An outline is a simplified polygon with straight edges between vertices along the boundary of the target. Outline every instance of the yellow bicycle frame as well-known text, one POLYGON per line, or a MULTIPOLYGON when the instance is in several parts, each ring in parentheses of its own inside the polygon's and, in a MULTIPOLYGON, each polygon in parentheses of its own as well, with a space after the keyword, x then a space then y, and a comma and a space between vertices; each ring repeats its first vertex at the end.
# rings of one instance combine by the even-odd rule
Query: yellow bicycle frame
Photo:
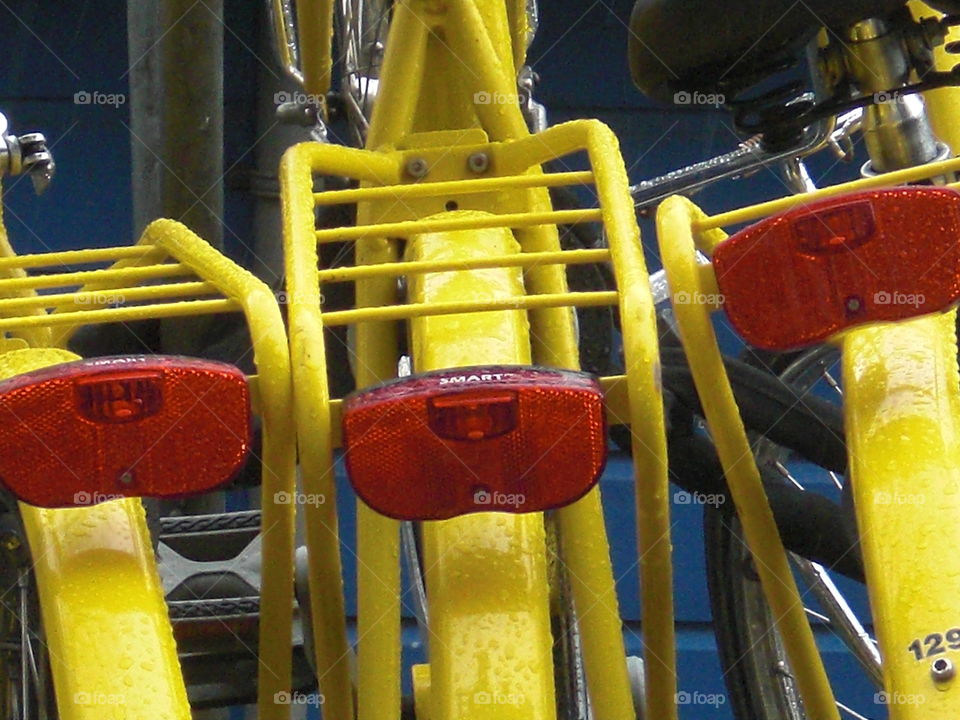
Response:
MULTIPOLYGON (((396 3, 366 151, 316 144, 297 145, 283 156, 281 175, 291 345, 302 470, 311 490, 333 497, 333 450, 339 404, 327 397, 323 328, 349 324, 356 332, 354 367, 359 388, 396 376, 404 320, 416 371, 505 361, 575 368, 579 364, 571 307, 618 303, 623 319, 628 375, 604 380, 611 413, 629 414, 634 434, 650 717, 675 718, 675 680, 668 499, 663 418, 657 375, 657 336, 648 279, 622 161, 613 134, 599 123, 579 120, 530 136, 516 101, 517 65, 525 46, 524 3, 499 0, 456 0, 442 5, 425 0, 396 3), (600 260, 612 262, 619 292, 568 293, 563 265, 600 260), (610 250, 560 251, 556 226, 565 222, 603 222, 610 250), (600 207, 596 210, 552 211, 547 187, 593 183, 600 207), (357 203, 357 227, 315 229, 315 205, 357 203), (356 267, 317 269, 317 243, 354 242, 356 267), (354 281, 357 309, 321 311, 321 284, 354 281), (584 150, 591 171, 543 174, 541 164, 584 150), (315 173, 345 176, 361 181, 358 189, 313 193, 315 173), (397 304, 397 277, 407 277, 407 303, 397 304), (481 170, 469 170, 473 156, 487 159, 481 170)), ((417 715, 435 720, 469 717, 554 718, 554 684, 543 516, 481 513, 422 526, 430 618, 430 663, 414 669, 417 715)), ((634 717, 612 572, 597 489, 578 502, 558 512, 562 558, 571 580, 592 707, 598 719, 634 717)), ((398 523, 358 503, 358 716, 364 720, 397 720, 400 709, 400 607, 398 523)), ((328 716, 346 720, 352 716, 336 519, 331 507, 306 509, 317 660, 328 716)))
MULTIPOLYGON (((15 256, 0 225, 0 379, 78 357, 60 348, 79 325, 224 312, 244 312, 250 329, 258 375, 250 378, 255 411, 262 417, 263 504, 262 553, 274 561, 263 565, 260 613, 261 690, 272 693, 290 690, 293 562, 293 507, 272 502, 275 493, 294 491, 295 445, 289 410, 292 400, 286 335, 275 297, 261 281, 232 263, 180 223, 160 219, 149 226, 136 246, 15 256), (71 266, 111 262, 105 269, 67 271, 71 266), (28 276, 26 268, 60 271, 28 276), (38 288, 54 289, 41 296, 38 288)), ((50 656, 58 715, 63 720, 91 720, 104 717, 189 719, 191 715, 141 500, 130 498, 70 509, 42 509, 20 504, 39 592, 44 638, 50 656)))

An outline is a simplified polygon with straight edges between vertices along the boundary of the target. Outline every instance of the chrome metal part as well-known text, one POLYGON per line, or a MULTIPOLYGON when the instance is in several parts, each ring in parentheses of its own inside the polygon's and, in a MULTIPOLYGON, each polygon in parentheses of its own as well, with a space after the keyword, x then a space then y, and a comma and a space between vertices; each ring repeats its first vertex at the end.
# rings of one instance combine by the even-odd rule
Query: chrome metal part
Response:
POLYGON ((489 155, 484 152, 477 152, 472 154, 468 158, 468 166, 470 171, 476 174, 480 174, 484 173, 489 169, 490 161, 489 155))
POLYGON ((802 142, 798 145, 784 150, 768 151, 757 142, 748 141, 741 144, 736 150, 634 185, 629 189, 638 209, 654 205, 672 194, 689 194, 719 180, 740 177, 765 166, 774 166, 781 162, 808 155, 828 145, 835 126, 834 121, 824 121, 805 129, 802 142))
POLYGON ((0 175, 12 176, 26 174, 31 178, 35 192, 39 195, 47 188, 55 173, 55 162, 44 135, 38 132, 28 133, 18 136, 8 132, 8 122, 5 116, 0 113, 0 137, 3 141, 0 145, 0 175))
POLYGON ((303 76, 299 66, 299 50, 296 33, 296 17, 294 3, 290 0, 266 0, 267 13, 273 34, 274 41, 273 46, 277 61, 287 76, 302 86, 303 76))
MULTIPOLYGON (((665 271, 661 270, 651 273, 649 277, 654 303, 656 305, 667 302, 670 298, 671 293, 665 271)), ((698 250, 696 253, 697 262, 702 265, 706 265, 710 263, 710 258, 698 250)))
POLYGON ((405 169, 407 174, 411 177, 419 179, 420 178, 425 177, 429 170, 429 166, 425 159, 417 157, 409 160, 406 165, 405 169))
POLYGON ((901 94, 896 89, 907 86, 910 82, 913 65, 903 31, 878 19, 867 19, 850 27, 844 51, 847 71, 862 95, 873 95, 874 102, 866 107, 862 121, 864 137, 873 170, 880 173, 930 162, 939 154, 938 144, 926 113, 924 101, 921 95, 914 93, 901 94))
POLYGON ((341 0, 336 14, 338 41, 343 60, 341 91, 350 123, 354 129, 361 144, 364 140, 378 92, 380 68, 384 54, 392 5, 391 0, 341 0))
POLYGON ((862 129, 863 108, 855 108, 837 117, 835 130, 830 134, 828 143, 837 158, 845 162, 851 162, 854 156, 854 150, 852 136, 862 129))
POLYGON ((880 655, 876 645, 826 570, 820 565, 793 554, 792 559, 796 568, 812 592, 818 603, 824 609, 832 628, 851 650, 871 680, 878 689, 883 687, 880 655))
POLYGON ((937 658, 931 665, 931 676, 936 683, 944 683, 950 680, 955 676, 956 670, 952 661, 947 658, 937 658))
POLYGON ((810 176, 803 159, 798 157, 794 157, 783 161, 779 164, 780 173, 787 185, 790 191, 797 194, 811 192, 817 189, 816 185, 810 176))
POLYGON ((420 631, 420 638, 425 650, 428 651, 430 635, 429 628, 429 618, 424 575, 421 563, 417 539, 417 530, 412 522, 402 522, 400 527, 401 551, 406 564, 413 591, 414 605, 412 609, 420 631))
POLYGON ((520 107, 529 127, 531 132, 535 133, 543 131, 549 126, 546 107, 534 99, 533 94, 536 84, 539 80, 539 76, 528 66, 524 66, 520 71, 518 77, 518 92, 520 107))

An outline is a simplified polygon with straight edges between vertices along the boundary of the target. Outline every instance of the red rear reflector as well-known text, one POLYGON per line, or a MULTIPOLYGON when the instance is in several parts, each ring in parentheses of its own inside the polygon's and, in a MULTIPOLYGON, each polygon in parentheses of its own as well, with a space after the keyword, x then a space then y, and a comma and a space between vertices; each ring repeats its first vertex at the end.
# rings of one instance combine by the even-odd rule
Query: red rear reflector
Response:
POLYGON ((712 261, 728 318, 744 339, 759 348, 785 350, 821 342, 840 331, 868 322, 901 320, 948 309, 960 299, 960 193, 949 189, 929 187, 906 187, 863 192, 823 200, 765 219, 735 234, 717 247, 712 261))
POLYGON ((552 369, 508 366, 488 366, 437 371, 393 381, 351 395, 344 401, 343 430, 346 464, 350 480, 360 498, 379 513, 404 520, 437 520, 480 511, 533 512, 564 506, 580 498, 596 483, 606 460, 606 432, 602 393, 596 379, 585 373, 552 369))
POLYGON ((171 497, 206 492, 228 481, 242 468, 250 448, 250 400, 246 377, 239 369, 223 363, 168 356, 131 356, 85 360, 53 366, 0 382, 0 481, 20 499, 30 504, 47 507, 86 505, 123 496, 171 497))

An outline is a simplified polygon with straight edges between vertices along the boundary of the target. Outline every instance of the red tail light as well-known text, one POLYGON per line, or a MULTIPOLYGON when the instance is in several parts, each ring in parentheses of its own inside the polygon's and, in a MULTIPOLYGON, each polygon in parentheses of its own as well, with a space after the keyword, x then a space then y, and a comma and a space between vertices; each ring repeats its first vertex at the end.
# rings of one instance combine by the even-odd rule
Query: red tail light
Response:
POLYGON ((606 432, 601 389, 595 379, 583 373, 541 368, 494 366, 439 371, 393 381, 349 396, 344 405, 343 430, 348 475, 358 495, 371 507, 386 516, 410 520, 444 519, 473 512, 496 511, 519 513, 541 511, 569 504, 587 492, 597 481, 606 460, 606 432))
POLYGON ((211 490, 233 477, 245 462, 250 444, 250 403, 247 382, 242 372, 231 365, 180 357, 131 356, 85 360, 45 368, 0 383, 0 481, 20 499, 34 505, 50 507, 85 505, 123 496, 179 497, 211 490))
POLYGON ((823 341, 837 332, 867 322, 900 320, 949 308, 960 299, 960 194, 950 189, 927 187, 909 187, 871 191, 827 199, 763 220, 731 236, 716 249, 713 259, 718 283, 730 321, 746 341, 763 349, 785 350, 823 341))

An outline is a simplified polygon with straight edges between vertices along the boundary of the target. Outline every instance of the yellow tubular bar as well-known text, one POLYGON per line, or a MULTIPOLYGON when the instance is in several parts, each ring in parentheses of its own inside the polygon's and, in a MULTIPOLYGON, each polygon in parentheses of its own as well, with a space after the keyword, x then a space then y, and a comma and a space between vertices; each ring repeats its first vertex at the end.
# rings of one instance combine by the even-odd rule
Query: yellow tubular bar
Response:
POLYGON ((320 686, 325 698, 324 714, 332 720, 350 720, 353 716, 353 695, 349 668, 335 491, 325 356, 317 274, 317 254, 314 236, 313 162, 327 155, 343 159, 334 172, 350 167, 359 150, 330 154, 326 145, 296 145, 284 154, 280 166, 285 266, 289 298, 288 315, 293 378, 297 392, 294 405, 301 472, 305 491, 323 494, 327 502, 308 504, 305 513, 306 540, 310 559, 308 577, 316 658, 320 686))
MULTIPOLYGON (((960 157, 892 172, 823 188, 812 192, 789 196, 743 208, 703 218, 696 221, 695 230, 699 232, 747 222, 788 210, 798 205, 809 204, 818 200, 851 192, 908 183, 913 183, 943 175, 960 171, 960 157)), ((960 190, 960 181, 947 186, 960 190)))
MULTIPOLYGON (((5 224, 0 216, 0 279, 5 280, 11 279, 16 280, 26 277, 26 273, 23 267, 15 264, 16 255, 9 241, 5 224)), ((48 347, 51 343, 51 331, 47 328, 28 328, 19 333, 32 347, 48 347)), ((35 290, 28 288, 21 288, 11 293, 17 297, 31 297, 35 295, 35 290)), ((43 310, 34 310, 35 313, 39 313, 43 310)))
POLYGON ((498 298, 490 300, 483 299, 470 301, 453 301, 446 303, 425 304, 413 303, 409 305, 386 307, 370 307, 353 310, 332 312, 324 314, 324 325, 331 326, 360 322, 369 319, 407 319, 428 314, 435 315, 503 309, 528 309, 562 307, 574 304, 582 307, 612 305, 616 303, 616 293, 612 291, 597 291, 595 292, 561 293, 553 295, 524 296, 515 298, 498 298))
POLYGON ((377 188, 372 187, 323 192, 314 194, 315 203, 319 206, 350 203, 359 200, 402 200, 444 194, 463 194, 498 192, 511 188, 526 188, 535 186, 554 187, 591 183, 593 179, 593 173, 585 171, 556 173, 547 175, 523 175, 510 177, 482 178, 441 182, 422 182, 410 185, 377 188))
POLYGON ((319 271, 318 276, 321 282, 341 282, 373 277, 409 275, 427 272, 439 272, 453 270, 494 268, 495 267, 527 267, 554 264, 588 264, 610 261, 610 251, 603 249, 594 250, 570 250, 551 252, 518 254, 511 256, 494 256, 472 259, 466 262, 456 261, 443 263, 439 262, 404 262, 401 266, 396 263, 332 268, 319 271))
MULTIPOLYGON (((724 367, 707 307, 695 303, 673 305, 685 351, 710 430, 768 603, 775 618, 808 716, 815 720, 839 720, 838 710, 778 532, 724 367)), ((692 202, 674 195, 662 203, 657 212, 657 229, 662 258, 672 290, 698 296, 704 292, 696 260, 693 225, 704 217, 692 202)))
MULTIPOLYGON (((428 715, 433 720, 503 717, 506 705, 510 717, 549 720, 556 717, 543 518, 541 514, 479 513, 442 522, 424 523, 422 528, 430 618, 430 694, 428 715)), ((497 313, 464 314, 416 319, 411 326, 413 358, 417 372, 476 364, 530 364, 528 324, 523 311, 510 310, 497 313)), ((489 269, 417 276, 410 284, 410 299, 423 303, 474 297, 517 297, 525 292, 518 269, 489 269)), ((412 238, 408 255, 415 261, 446 261, 519 251, 511 232, 504 229, 437 233, 412 238)))
POLYGON ((293 404, 289 353, 281 315, 275 297, 264 283, 223 256, 182 224, 169 220, 156 220, 145 229, 143 240, 164 249, 200 277, 214 282, 223 294, 242 307, 249 327, 258 373, 258 387, 263 426, 262 440, 261 531, 261 573, 259 635, 258 716, 262 720, 280 720, 289 716, 290 706, 275 702, 275 694, 290 690, 293 607, 294 504, 275 502, 277 494, 295 492, 295 430, 290 411, 293 404))
POLYGON ((516 228, 540 225, 545 226, 583 222, 592 222, 600 219, 599 210, 564 210, 535 213, 522 213, 499 215, 492 215, 488 217, 455 217, 438 219, 329 229, 316 231, 317 242, 334 242, 371 237, 389 237, 447 230, 480 229, 505 226, 516 228))
MULTIPOLYGON (((635 483, 645 656, 646 718, 676 719, 676 673, 669 493, 665 425, 659 378, 658 334, 654 306, 634 211, 616 137, 605 125, 595 122, 585 125, 590 160, 597 178, 597 186, 620 299, 620 311, 627 376, 635 483)), ((623 696, 611 690, 608 694, 623 704, 623 696)))
MULTIPOLYGON (((20 504, 40 597, 44 637, 49 652, 59 719, 64 720, 96 720, 108 712, 115 718, 166 718, 188 720, 191 716, 141 500, 124 498, 91 507, 51 510, 20 504)), ((30 348, 0 355, 0 380, 54 364, 76 360, 78 356, 63 350, 30 348)))
POLYGON ((304 90, 309 94, 316 96, 320 105, 326 107, 326 93, 330 90, 332 63, 333 8, 333 0, 298 0, 296 4, 300 60, 304 90))

